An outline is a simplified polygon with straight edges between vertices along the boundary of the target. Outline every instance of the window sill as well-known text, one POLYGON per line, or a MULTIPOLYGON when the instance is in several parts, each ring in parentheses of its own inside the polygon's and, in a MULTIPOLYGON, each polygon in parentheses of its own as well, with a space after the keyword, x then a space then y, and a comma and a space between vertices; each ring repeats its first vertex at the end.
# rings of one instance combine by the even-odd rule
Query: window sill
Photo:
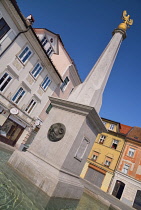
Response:
POLYGON ((107 168, 109 168, 111 166, 103 165, 107 168))

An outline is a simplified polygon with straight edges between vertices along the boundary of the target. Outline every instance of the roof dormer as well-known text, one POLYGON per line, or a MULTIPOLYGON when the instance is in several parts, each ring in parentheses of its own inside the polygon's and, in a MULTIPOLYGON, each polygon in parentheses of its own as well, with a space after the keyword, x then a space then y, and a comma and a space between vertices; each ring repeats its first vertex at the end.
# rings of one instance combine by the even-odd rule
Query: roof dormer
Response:
POLYGON ((51 32, 46 29, 34 29, 36 34, 38 37, 41 43, 49 57, 51 57, 53 53, 58 54, 58 36, 55 34, 51 32))

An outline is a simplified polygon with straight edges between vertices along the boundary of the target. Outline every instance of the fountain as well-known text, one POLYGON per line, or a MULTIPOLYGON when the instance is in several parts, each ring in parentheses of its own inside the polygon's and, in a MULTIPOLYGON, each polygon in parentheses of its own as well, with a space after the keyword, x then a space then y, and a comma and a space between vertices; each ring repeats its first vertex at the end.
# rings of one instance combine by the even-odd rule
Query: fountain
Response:
POLYGON ((103 204, 89 195, 85 193, 84 192, 80 201, 73 199, 49 198, 43 191, 42 191, 26 179, 22 177, 14 170, 7 164, 7 162, 12 153, 12 152, 4 150, 5 149, 0 148, 0 209, 4 210, 8 209, 13 210, 66 210, 77 210, 96 209, 107 210, 110 208, 109 207, 103 204))
POLYGON ((126 37, 126 30, 133 22, 125 10, 123 13, 123 19, 124 23, 122 23, 114 30, 112 38, 83 83, 77 86, 69 96, 68 100, 53 97, 49 97, 50 101, 53 106, 48 116, 43 123, 30 147, 25 154, 19 151, 15 151, 9 160, 9 164, 25 177, 51 197, 55 197, 76 199, 80 199, 82 195, 84 187, 80 179, 80 175, 98 133, 106 132, 106 129, 98 113, 102 104, 102 95, 113 65, 122 42, 126 37))

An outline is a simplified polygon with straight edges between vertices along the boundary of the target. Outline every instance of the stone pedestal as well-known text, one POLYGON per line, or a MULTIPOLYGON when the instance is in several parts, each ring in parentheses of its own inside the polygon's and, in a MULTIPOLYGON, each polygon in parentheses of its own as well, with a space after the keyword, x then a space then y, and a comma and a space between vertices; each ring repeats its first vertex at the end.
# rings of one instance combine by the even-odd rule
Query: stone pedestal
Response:
POLYGON ((88 106, 56 98, 50 97, 50 100, 53 106, 46 120, 43 124, 35 139, 30 147, 27 152, 15 151, 11 157, 9 163, 24 176, 26 177, 33 183, 45 192, 52 197, 61 197, 67 198, 80 199, 83 192, 83 186, 81 183, 79 176, 82 170, 92 146, 98 133, 107 132, 99 116, 93 107, 88 106), (66 129, 64 137, 60 140, 55 142, 49 140, 47 133, 50 128, 52 124, 57 124, 55 123, 60 123, 64 125, 66 129))

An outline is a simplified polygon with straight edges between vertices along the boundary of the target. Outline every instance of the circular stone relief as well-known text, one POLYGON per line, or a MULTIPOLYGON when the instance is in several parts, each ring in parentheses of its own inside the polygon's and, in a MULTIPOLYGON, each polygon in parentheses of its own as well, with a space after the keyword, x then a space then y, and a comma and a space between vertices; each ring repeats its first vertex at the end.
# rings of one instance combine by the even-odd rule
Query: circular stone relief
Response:
POLYGON ((64 137, 66 130, 66 129, 64 125, 60 123, 56 123, 52 125, 51 126, 48 131, 48 134, 47 135, 50 141, 55 142, 56 142, 60 140, 64 137))

